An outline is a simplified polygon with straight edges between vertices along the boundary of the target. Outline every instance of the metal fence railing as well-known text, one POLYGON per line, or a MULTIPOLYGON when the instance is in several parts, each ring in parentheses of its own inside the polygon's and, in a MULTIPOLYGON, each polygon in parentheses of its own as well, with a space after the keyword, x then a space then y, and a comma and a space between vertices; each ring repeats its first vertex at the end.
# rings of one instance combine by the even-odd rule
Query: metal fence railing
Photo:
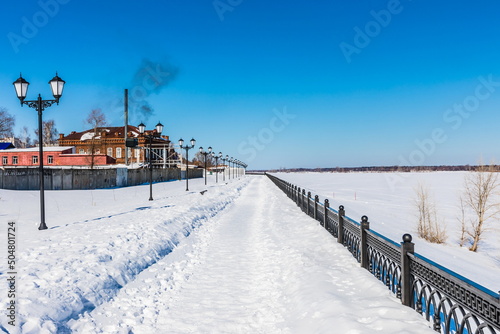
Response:
POLYGON ((368 217, 363 216, 360 223, 346 216, 344 207, 340 205, 338 210, 331 209, 327 198, 322 204, 317 195, 313 197, 303 189, 270 174, 266 174, 275 184, 307 214, 318 221, 334 237, 351 252, 361 266, 369 271, 400 299, 403 304, 412 308, 431 322, 434 330, 441 333, 474 334, 500 334, 500 295, 414 252, 414 245, 410 234, 403 235, 403 241, 399 244, 374 231, 370 230, 368 217))

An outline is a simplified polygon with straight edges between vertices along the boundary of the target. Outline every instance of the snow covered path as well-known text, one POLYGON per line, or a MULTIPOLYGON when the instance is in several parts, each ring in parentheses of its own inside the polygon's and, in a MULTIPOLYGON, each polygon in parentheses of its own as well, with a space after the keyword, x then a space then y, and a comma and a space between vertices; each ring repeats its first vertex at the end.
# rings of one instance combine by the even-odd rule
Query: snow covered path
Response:
POLYGON ((426 322, 412 310, 403 306, 382 284, 361 268, 348 251, 334 242, 330 235, 313 220, 305 215, 265 177, 252 177, 250 184, 242 189, 240 196, 223 211, 210 218, 187 238, 182 240, 172 252, 139 274, 118 292, 114 298, 69 324, 73 331, 84 333, 335 333, 434 333, 426 322))

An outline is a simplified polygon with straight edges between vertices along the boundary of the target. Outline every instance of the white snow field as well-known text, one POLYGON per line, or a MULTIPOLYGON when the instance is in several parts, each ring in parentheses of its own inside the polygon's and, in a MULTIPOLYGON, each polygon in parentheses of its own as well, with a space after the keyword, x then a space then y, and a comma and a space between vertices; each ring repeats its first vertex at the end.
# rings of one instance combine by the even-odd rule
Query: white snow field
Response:
MULTIPOLYGON (((344 205, 347 216, 359 222, 363 214, 369 217, 370 229, 380 233, 398 243, 402 241, 402 235, 408 233, 412 234, 416 252, 495 292, 500 291, 500 215, 487 221, 484 236, 477 253, 470 252, 467 247, 459 247, 461 224, 459 220, 461 214, 459 197, 464 191, 464 178, 469 172, 456 171, 452 172, 379 173, 275 173, 274 175, 309 191, 320 196, 320 202, 328 197, 331 208, 338 209, 339 205, 344 205), (429 190, 431 201, 435 203, 437 211, 437 217, 446 227, 448 238, 445 244, 432 244, 417 236, 417 217, 415 188, 419 183, 425 185, 429 190)), ((500 203, 500 196, 497 192, 491 202, 500 203)), ((466 220, 475 219, 471 212, 466 212, 466 220)))
MULTIPOLYGON (((38 232, 39 217, 38 192, 0 190, 0 216, 4 222, 15 221, 17 237, 17 295, 15 299, 18 310, 15 322, 21 326, 14 330, 3 313, 0 320, 1 330, 12 333, 340 333, 433 333, 426 321, 413 310, 402 305, 387 288, 361 267, 346 249, 334 241, 330 234, 315 221, 304 214, 266 176, 251 176, 216 185, 212 175, 207 188, 200 179, 190 181, 190 192, 185 192, 185 180, 154 184, 154 201, 148 201, 149 185, 116 189, 76 191, 46 191, 46 211, 48 230, 38 232)), ((8 303, 6 284, 2 284, 0 294, 4 311, 8 303)), ((6 282, 7 260, 4 256, 0 266, 0 279, 6 282)), ((7 241, 7 227, 0 230, 0 238, 7 241)))

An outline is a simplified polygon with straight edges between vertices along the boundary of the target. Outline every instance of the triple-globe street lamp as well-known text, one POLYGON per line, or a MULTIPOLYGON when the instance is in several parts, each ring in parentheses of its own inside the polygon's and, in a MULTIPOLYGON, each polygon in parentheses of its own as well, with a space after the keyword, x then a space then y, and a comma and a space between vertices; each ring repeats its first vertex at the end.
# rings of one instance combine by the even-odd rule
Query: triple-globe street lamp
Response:
POLYGON ((163 129, 163 126, 159 121, 155 128, 156 132, 152 132, 151 134, 145 134, 145 125, 141 122, 138 126, 140 134, 142 134, 145 138, 149 140, 148 165, 149 163, 149 175, 150 191, 150 195, 149 200, 151 201, 153 200, 152 191, 152 182, 153 184, 152 177, 153 172, 152 165, 152 142, 154 138, 159 138, 161 137, 161 133, 163 129))
POLYGON ((43 150, 43 143, 42 114, 44 110, 55 103, 58 104, 63 92, 65 81, 58 76, 56 71, 56 76, 49 81, 54 99, 52 100, 43 100, 39 93, 37 100, 25 100, 29 84, 21 75, 13 84, 15 88, 16 94, 20 101, 22 107, 25 103, 29 107, 35 109, 38 113, 38 124, 39 146, 39 156, 38 158, 39 166, 40 202, 41 218, 38 230, 44 230, 48 228, 45 222, 44 188, 43 161, 44 161, 43 150))
POLYGON ((190 141, 191 145, 192 146, 185 145, 187 146, 183 146, 184 142, 183 138, 179 139, 179 144, 181 149, 185 149, 186 151, 186 191, 189 191, 188 186, 188 178, 189 180, 188 171, 189 167, 188 166, 189 161, 188 158, 188 151, 193 148, 194 148, 196 141, 193 137, 190 141))

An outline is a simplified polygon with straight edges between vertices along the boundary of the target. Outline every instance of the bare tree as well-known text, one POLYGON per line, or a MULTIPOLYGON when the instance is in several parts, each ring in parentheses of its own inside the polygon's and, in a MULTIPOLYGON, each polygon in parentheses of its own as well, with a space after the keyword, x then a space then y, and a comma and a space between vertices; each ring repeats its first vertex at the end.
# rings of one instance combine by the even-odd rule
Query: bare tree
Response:
POLYGON ((91 135, 91 139, 89 151, 90 157, 90 166, 92 170, 94 168, 95 160, 95 154, 97 153, 96 142, 96 138, 100 135, 98 131, 100 127, 103 127, 107 125, 107 121, 105 115, 100 108, 91 110, 89 114, 86 119, 86 124, 90 125, 94 130, 91 135))
POLYGON ((10 115, 5 107, 0 107, 0 138, 11 137, 13 137, 13 128, 15 124, 15 117, 10 115))
MULTIPOLYGON (((194 159, 193 157, 193 164, 203 168, 205 167, 205 155, 200 152, 197 152, 195 155, 194 159)), ((207 154, 206 157, 206 162, 207 168, 209 168, 215 165, 215 161, 211 154, 207 154)))
MULTIPOLYGON (((47 121, 43 121, 42 124, 42 134, 43 146, 52 146, 56 144, 57 143, 58 131, 55 125, 55 121, 53 120, 49 120, 47 121)), ((38 127, 35 131, 36 138, 38 138, 38 127)), ((35 140, 35 144, 38 144, 38 140, 35 140)))
POLYGON ((21 148, 25 148, 30 147, 33 145, 32 140, 29 133, 31 133, 30 132, 27 126, 23 126, 20 133, 18 137, 18 141, 15 146, 19 146, 21 148))
POLYGON ((459 242, 460 248, 464 246, 467 240, 467 234, 466 211, 466 206, 465 201, 463 196, 461 196, 459 200, 460 200, 460 205, 459 209, 460 211, 460 215, 458 218, 461 224, 460 235, 460 244, 459 242))
POLYGON ((467 233, 472 239, 469 249, 471 251, 476 252, 485 230, 485 224, 499 213, 499 204, 494 202, 492 198, 499 186, 498 179, 498 174, 494 172, 492 167, 488 166, 480 166, 476 172, 472 172, 465 177, 465 190, 464 197, 465 205, 471 209, 475 215, 475 219, 471 221, 470 228, 467 233))
POLYGON ((415 189, 416 195, 415 203, 418 213, 417 232, 419 236, 432 243, 445 243, 447 236, 445 227, 443 227, 443 223, 438 220, 436 208, 434 203, 431 199, 427 187, 420 182, 415 189))

